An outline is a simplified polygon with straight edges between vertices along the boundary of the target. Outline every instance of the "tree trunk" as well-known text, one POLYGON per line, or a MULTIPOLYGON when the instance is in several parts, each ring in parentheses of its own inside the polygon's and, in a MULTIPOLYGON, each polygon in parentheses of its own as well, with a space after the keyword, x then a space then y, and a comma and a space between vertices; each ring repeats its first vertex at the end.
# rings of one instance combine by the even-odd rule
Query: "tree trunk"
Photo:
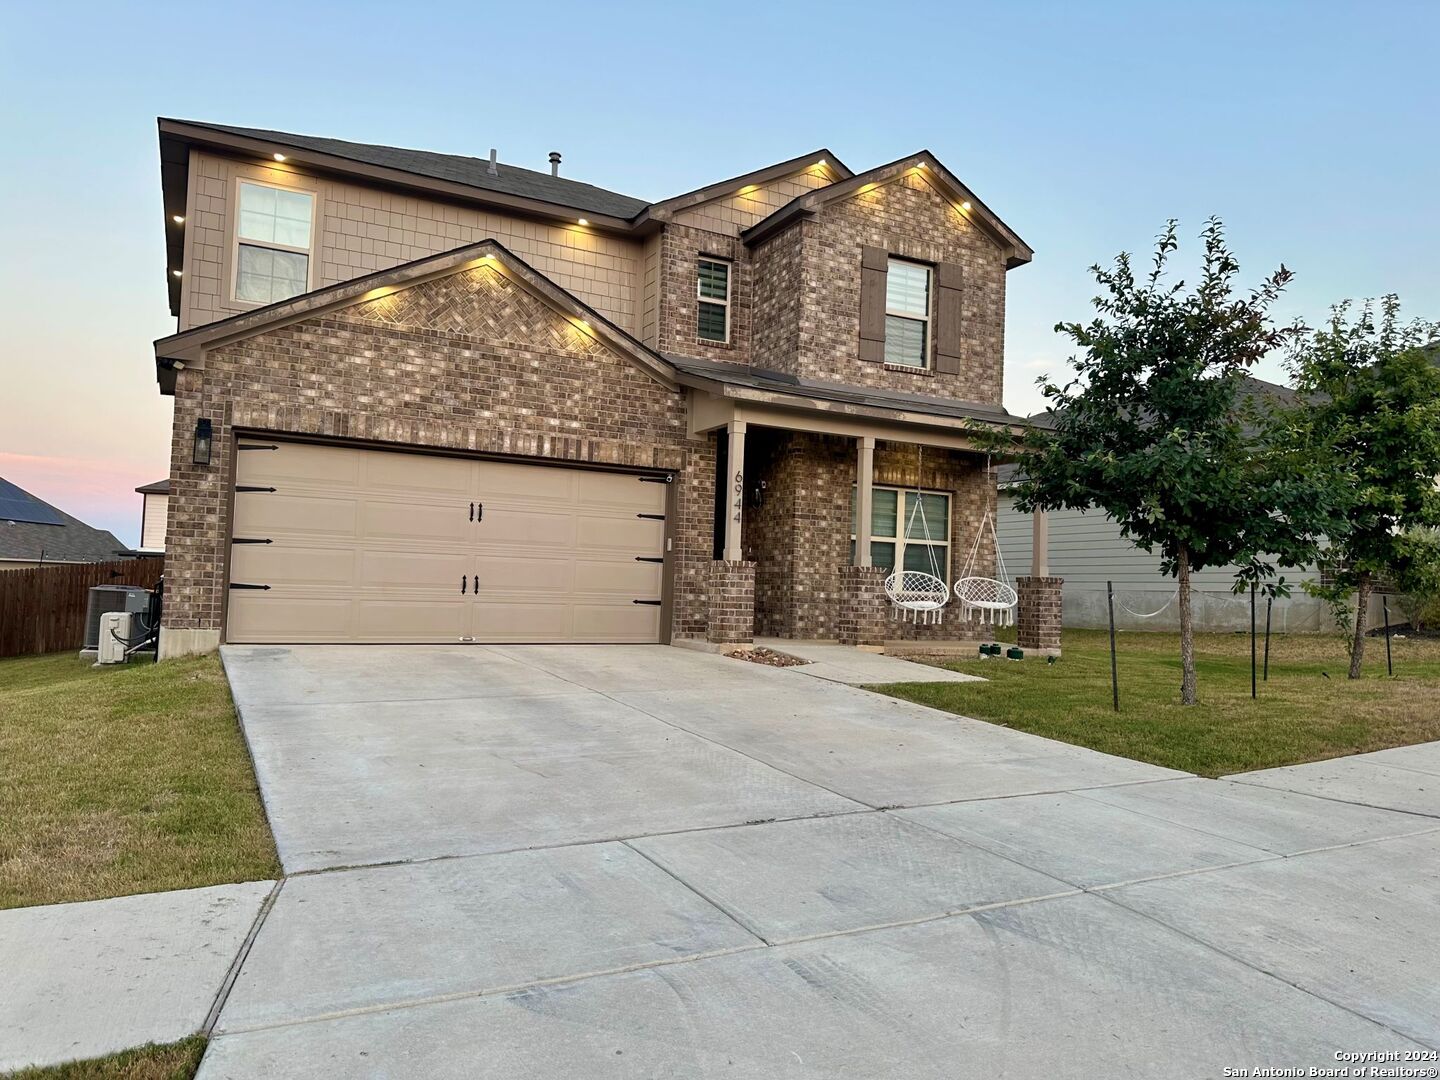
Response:
POLYGON ((1364 572, 1359 577, 1357 585, 1357 598, 1351 647, 1351 653, 1348 677, 1353 680, 1361 678, 1362 672, 1368 604, 1372 589, 1372 580, 1369 572, 1364 572))
POLYGON ((1197 703, 1197 682, 1194 652, 1190 567, 1188 549, 1182 547, 1178 554, 1178 604, 1182 669, 1181 698, 1182 705, 1193 705, 1197 703))

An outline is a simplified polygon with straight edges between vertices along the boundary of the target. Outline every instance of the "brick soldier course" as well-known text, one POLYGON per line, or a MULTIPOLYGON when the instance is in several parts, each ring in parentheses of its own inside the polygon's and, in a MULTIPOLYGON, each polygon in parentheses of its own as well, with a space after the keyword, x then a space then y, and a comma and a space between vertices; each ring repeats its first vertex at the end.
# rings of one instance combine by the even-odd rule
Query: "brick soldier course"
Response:
MULTIPOLYGON (((501 165, 506 203, 494 202, 481 161, 470 176, 472 201, 429 187, 422 153, 406 152, 414 191, 402 197, 293 137, 207 135, 205 126, 166 121, 161 135, 190 154, 192 183, 167 173, 166 204, 186 207, 197 228, 183 243, 184 276, 171 282, 181 333, 156 343, 161 382, 175 397, 167 551, 166 655, 212 647, 224 637, 236 432, 325 439, 353 444, 663 471, 674 480, 666 525, 670 607, 662 635, 736 644, 763 635, 879 642, 901 638, 940 640, 969 637, 956 608, 939 627, 896 621, 883 598, 883 571, 852 566, 857 433, 874 427, 874 484, 945 492, 950 498, 948 580, 958 577, 995 484, 982 455, 965 448, 963 423, 1010 423, 1001 406, 1005 272, 1029 259, 1029 249, 928 154, 854 176, 829 153, 736 179, 731 187, 651 204, 501 165), (228 299, 236 239, 234 191, 240 178, 316 195, 311 293, 258 310, 228 299), (923 369, 903 369, 861 357, 862 260, 877 252, 934 266, 930 328, 937 352, 923 369), (715 477, 727 428, 697 422, 708 409, 778 405, 810 419, 791 430, 783 417, 751 421, 740 511, 741 562, 718 559, 726 537, 715 477), (721 258, 731 265, 728 342, 697 338, 696 262, 721 258), (679 364, 683 357, 770 379, 774 390, 722 389, 679 364), (211 464, 192 464, 193 432, 202 418, 213 426, 211 464), (863 409, 828 394, 889 394, 863 409), (275 166, 269 147, 288 147, 286 168, 275 166), (489 236, 506 245, 464 247, 489 236)), ((1059 628, 1045 588, 1022 588, 1022 633, 1047 642, 1059 628)), ((993 552, 984 551, 977 573, 991 573, 993 552)))

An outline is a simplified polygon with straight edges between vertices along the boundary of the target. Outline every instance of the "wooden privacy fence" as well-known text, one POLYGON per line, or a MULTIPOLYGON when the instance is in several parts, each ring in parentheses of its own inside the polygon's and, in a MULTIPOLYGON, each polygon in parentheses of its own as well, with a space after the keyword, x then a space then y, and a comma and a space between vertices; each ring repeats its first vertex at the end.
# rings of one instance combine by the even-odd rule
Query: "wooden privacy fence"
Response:
POLYGON ((135 585, 154 589, 163 570, 163 560, 156 558, 81 564, 66 564, 15 570, 0 570, 0 657, 30 655, 83 647, 89 588, 96 585, 135 585))

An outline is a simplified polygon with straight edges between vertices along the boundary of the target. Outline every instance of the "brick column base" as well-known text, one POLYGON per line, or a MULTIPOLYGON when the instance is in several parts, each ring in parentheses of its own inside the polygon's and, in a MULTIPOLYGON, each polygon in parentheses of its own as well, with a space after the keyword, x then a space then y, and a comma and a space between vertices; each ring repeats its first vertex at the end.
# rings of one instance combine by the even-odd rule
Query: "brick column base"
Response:
POLYGON ((883 588, 887 572, 883 567, 846 565, 838 568, 839 594, 838 633, 841 644, 877 646, 885 643, 890 622, 889 603, 883 588))
POLYGON ((708 606, 707 639, 710 643, 724 645, 752 643, 754 635, 755 607, 754 599, 756 566, 755 562, 716 560, 710 563, 707 574, 707 600, 708 606))
POLYGON ((1023 649, 1060 652, 1062 586, 1063 577, 1026 577, 1017 578, 1016 587, 1018 598, 1017 627, 1017 644, 1023 649))

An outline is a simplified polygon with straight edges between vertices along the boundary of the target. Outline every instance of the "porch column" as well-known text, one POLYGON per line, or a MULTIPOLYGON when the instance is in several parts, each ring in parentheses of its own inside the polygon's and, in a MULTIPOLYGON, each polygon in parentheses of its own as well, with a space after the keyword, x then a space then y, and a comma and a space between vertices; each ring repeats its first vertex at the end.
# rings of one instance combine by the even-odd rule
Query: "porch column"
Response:
POLYGON ((867 567, 872 566, 871 547, 869 540, 873 501, 873 471, 875 438, 867 436, 857 437, 856 540, 854 566, 867 567))
POLYGON ((728 471, 726 496, 723 559, 732 562, 743 561, 742 529, 743 499, 745 479, 744 470, 745 435, 747 426, 745 421, 732 420, 727 423, 728 452, 727 461, 728 471))
POLYGON ((1048 558, 1048 518, 1046 512, 1038 509, 1032 514, 1032 553, 1031 576, 1037 578, 1047 577, 1049 573, 1048 558))

